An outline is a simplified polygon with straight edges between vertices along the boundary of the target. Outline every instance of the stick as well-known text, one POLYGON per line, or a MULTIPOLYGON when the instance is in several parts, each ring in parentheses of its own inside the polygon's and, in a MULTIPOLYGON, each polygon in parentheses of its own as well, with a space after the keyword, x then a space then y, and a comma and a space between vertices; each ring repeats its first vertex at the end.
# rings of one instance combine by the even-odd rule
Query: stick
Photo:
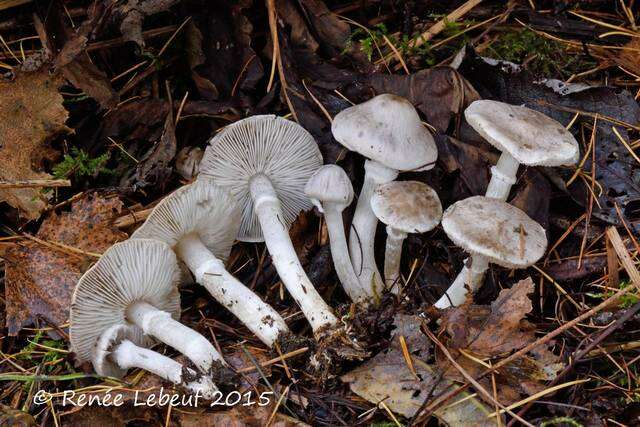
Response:
POLYGON ((33 180, 9 181, 0 181, 0 189, 25 188, 54 187, 67 187, 71 186, 70 180, 64 179, 37 179, 33 180))

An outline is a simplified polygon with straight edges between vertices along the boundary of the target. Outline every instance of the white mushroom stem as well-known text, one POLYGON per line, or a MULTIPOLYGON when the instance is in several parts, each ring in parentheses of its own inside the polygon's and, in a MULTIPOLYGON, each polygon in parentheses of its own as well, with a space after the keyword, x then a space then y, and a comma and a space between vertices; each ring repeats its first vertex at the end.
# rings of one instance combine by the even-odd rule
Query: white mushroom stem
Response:
POLYGON ((229 273, 225 268, 223 263, 207 248, 196 234, 190 234, 182 238, 174 248, 177 254, 187 265, 194 275, 197 282, 204 286, 213 297, 230 311, 265 344, 271 347, 281 334, 288 333, 288 327, 280 315, 257 295, 229 273))
POLYGON ((374 244, 376 228, 378 223, 378 219, 373 212, 370 204, 371 198, 377 185, 393 181, 398 176, 398 171, 388 168, 377 162, 370 160, 366 160, 364 182, 358 200, 352 223, 352 228, 349 235, 349 250, 354 270, 362 285, 372 298, 378 296, 384 287, 382 279, 375 262, 374 244))
POLYGON ((204 372, 208 372, 211 368, 214 361, 218 361, 224 364, 223 358, 208 340, 202 335, 190 328, 173 319, 169 313, 159 310, 146 302, 137 302, 127 308, 127 319, 143 330, 145 334, 152 336, 177 350, 188 358, 200 369, 204 372))
POLYGON ((475 254, 472 259, 466 259, 465 264, 452 284, 441 298, 435 304, 435 308, 444 309, 453 306, 458 306, 465 302, 468 290, 465 283, 471 291, 475 292, 481 283, 485 273, 488 268, 488 258, 475 254), (471 263, 470 268, 465 265, 469 263, 471 263))
POLYGON ((193 393, 197 393, 206 398, 212 398, 217 390, 217 388, 209 376, 196 372, 169 358, 156 352, 136 345, 129 340, 125 340, 113 348, 110 355, 111 359, 122 369, 138 368, 152 373, 175 384, 180 385, 193 393), (189 376, 194 378, 193 382, 183 377, 185 372, 189 376))
POLYGON ((511 187, 515 184, 520 163, 506 151, 503 151, 496 165, 491 168, 491 173, 492 175, 486 191, 485 196, 505 201, 507 200, 511 187))
POLYGON ((369 293, 362 286, 353 268, 347 245, 343 222, 342 213, 334 203, 324 203, 322 207, 329 235, 331 253, 335 269, 339 279, 345 291, 354 302, 365 302, 370 299, 369 293))
POLYGON ((402 246, 404 241, 407 236, 407 233, 393 227, 387 226, 387 235, 385 251, 385 257, 384 270, 386 285, 392 292, 397 294, 399 290, 400 266, 401 260, 402 246))
POLYGON ((254 204, 254 210, 259 220, 267 248, 272 258, 273 263, 284 285, 299 306, 314 332, 320 332, 325 327, 337 325, 338 321, 331 309, 324 301, 307 276, 297 256, 286 227, 283 221, 283 215, 277 194, 269 178, 263 174, 257 174, 252 177, 250 181, 251 196, 254 204))

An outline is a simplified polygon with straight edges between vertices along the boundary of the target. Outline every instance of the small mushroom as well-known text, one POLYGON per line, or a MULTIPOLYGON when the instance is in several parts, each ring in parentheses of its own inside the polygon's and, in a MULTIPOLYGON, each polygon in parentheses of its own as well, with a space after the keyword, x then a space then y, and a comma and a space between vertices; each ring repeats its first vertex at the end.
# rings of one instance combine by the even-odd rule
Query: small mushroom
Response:
POLYGON ((384 271, 387 288, 391 289, 393 293, 398 293, 398 283, 402 249, 402 244, 408 233, 424 233, 436 227, 442 218, 442 208, 440 200, 435 190, 422 182, 412 181, 395 181, 386 184, 382 184, 377 187, 371 199, 371 208, 377 218, 386 225, 387 234, 384 271))
POLYGON ((322 157, 312 136, 298 124, 272 115, 250 117, 231 124, 213 138, 206 150, 200 168, 200 176, 211 176, 218 185, 228 189, 238 200, 241 210, 238 240, 254 242, 264 241, 271 256, 274 265, 284 285, 301 309, 317 336, 338 325, 338 320, 308 278, 297 256, 288 232, 290 226, 301 211, 310 209, 312 205, 304 193, 305 184, 311 176, 322 164, 322 157))
POLYGON ((349 254, 345 235, 342 211, 352 203, 354 196, 353 188, 348 176, 342 168, 336 165, 329 164, 323 166, 310 178, 305 187, 305 192, 312 202, 324 215, 329 235, 332 258, 339 279, 350 298, 355 302, 365 302, 370 298, 367 290, 363 288, 354 271, 349 254))
POLYGON ((495 198, 503 201, 507 200, 511 187, 516 182, 517 172, 520 164, 531 166, 557 166, 574 164, 578 161, 579 146, 572 134, 559 123, 546 115, 528 108, 490 100, 473 101, 465 111, 465 117, 470 126, 487 141, 502 152, 497 164, 491 168, 492 175, 485 196, 495 198))
POLYGON ((506 268, 525 268, 531 266, 544 255, 547 245, 547 240, 544 228, 528 216, 521 210, 505 202, 485 196, 475 196, 454 203, 443 214, 442 223, 443 229, 452 241, 471 255, 471 259, 465 263, 471 266, 465 266, 456 279, 442 297, 434 305, 441 309, 462 304, 465 300, 467 291, 465 284, 474 292, 479 286, 490 262, 506 268))
POLYGON ((366 157, 364 182, 358 200, 351 227, 349 238, 349 249, 355 272, 371 297, 384 287, 381 276, 375 264, 374 243, 377 220, 371 209, 370 200, 377 185, 393 181, 397 176, 399 171, 421 171, 433 168, 437 157, 437 148, 431 135, 423 125, 413 105, 406 99, 390 94, 381 94, 366 102, 346 109, 336 115, 332 124, 332 132, 335 139, 350 150, 355 151, 366 157))
POLYGON ((202 374, 144 346, 138 345, 134 342, 142 337, 142 332, 135 332, 136 326, 120 324, 109 327, 100 335, 94 349, 92 361, 95 370, 98 375, 119 378, 123 377, 128 369, 139 368, 152 373, 164 379, 181 386, 193 393, 198 393, 208 399, 214 398, 217 388, 209 375, 202 374))
MULTIPOLYGON (((81 361, 91 360, 95 346, 102 334, 112 326, 133 324, 137 333, 153 337, 176 349, 188 358, 204 373, 211 372, 215 363, 217 368, 224 364, 222 357, 205 337, 177 321, 180 315, 180 297, 177 287, 179 272, 176 256, 167 244, 153 240, 141 239, 132 239, 112 245, 101 257, 80 279, 73 294, 70 315, 70 339, 73 350, 81 361)), ((131 341, 150 343, 141 337, 131 341)))
POLYGON ((196 282, 204 286, 216 300, 230 311, 248 327, 259 339, 270 347, 283 334, 289 333, 286 323, 276 311, 226 270, 223 261, 228 257, 238 231, 240 213, 235 198, 226 190, 216 185, 211 178, 203 177, 191 184, 182 187, 166 197, 155 207, 143 225, 134 232, 131 238, 145 238, 159 240, 171 246, 179 257, 189 268, 194 275, 196 282))

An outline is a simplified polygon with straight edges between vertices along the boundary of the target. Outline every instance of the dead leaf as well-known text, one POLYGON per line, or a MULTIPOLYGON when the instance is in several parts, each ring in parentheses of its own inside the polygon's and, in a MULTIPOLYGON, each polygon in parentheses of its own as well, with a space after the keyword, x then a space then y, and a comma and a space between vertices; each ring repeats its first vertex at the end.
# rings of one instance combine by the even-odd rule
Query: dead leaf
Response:
MULTIPOLYGON (((62 82, 60 78, 48 75, 44 69, 33 73, 19 73, 13 82, 0 80, 0 118, 0 166, 0 180, 9 181, 39 179, 53 178, 38 167, 46 150, 43 148, 47 142, 62 133, 71 131, 65 124, 69 114, 62 105, 63 98, 57 89, 62 82)), ((29 219, 37 219, 47 204, 47 198, 36 188, 0 189, 0 202, 4 201, 20 211, 21 215, 29 219)))
POLYGON ((373 74, 369 77, 368 82, 378 94, 383 93, 390 93, 407 98, 426 118, 428 123, 436 128, 438 132, 444 133, 448 128, 452 117, 458 117, 470 103, 481 98, 477 92, 465 78, 455 70, 449 67, 436 67, 408 75, 373 74))
MULTIPOLYGON (((25 324, 40 316, 57 325, 64 323, 68 318, 71 295, 77 281, 96 258, 67 252, 27 240, 23 240, 20 245, 9 249, 6 254, 5 290, 7 319, 7 326, 10 335, 16 335, 25 324)), ((70 212, 64 212, 59 215, 53 212, 44 220, 36 236, 40 239, 64 244, 88 252, 101 253, 113 244, 127 238, 126 234, 118 230, 110 225, 122 208, 122 202, 114 197, 105 199, 97 195, 87 196, 73 204, 70 212)))
MULTIPOLYGON (((452 387, 457 387, 452 382, 439 378, 438 368, 425 362, 431 351, 431 344, 420 330, 422 320, 419 316, 398 314, 394 320, 395 328, 391 348, 380 353, 360 367, 342 376, 341 380, 349 384, 351 391, 375 404, 383 401, 392 411, 409 418, 413 417, 428 397, 437 395, 452 387), (415 371, 415 375, 409 367, 400 345, 399 336, 404 337, 415 371)), ((436 410, 434 415, 447 425, 464 426, 495 426, 495 421, 486 417, 492 411, 476 398, 469 398, 469 394, 463 392, 456 401, 460 403, 447 406, 436 410)))
MULTIPOLYGON (((455 359, 467 372, 474 376, 480 375, 487 367, 471 359, 493 360, 508 356, 511 352, 519 350, 535 340, 535 328, 524 318, 532 309, 531 301, 527 295, 535 289, 531 279, 527 278, 515 284, 511 288, 502 290, 496 300, 489 306, 472 305, 468 302, 462 306, 445 310, 441 320, 441 328, 449 338, 443 341, 455 359)), ((543 382, 552 380, 563 366, 559 359, 546 346, 540 348, 504 367, 496 377, 498 392, 498 400, 505 404, 519 400, 521 394, 529 395, 544 389, 543 382)), ((463 375, 443 356, 437 358, 440 367, 448 379, 456 381, 464 381, 463 375)), ((485 378, 480 382, 491 390, 491 378, 485 378)))
POLYGON ((142 34, 142 25, 145 17, 165 11, 178 2, 177 0, 129 0, 125 3, 120 5, 115 9, 113 14, 115 19, 120 19, 120 31, 125 40, 132 41, 142 48, 145 46, 144 40, 142 34))
MULTIPOLYGON (((213 412, 191 413, 182 411, 173 413, 175 422, 178 427, 200 427, 205 426, 228 427, 261 427, 265 426, 270 418, 274 408, 271 406, 259 406, 255 405, 250 407, 235 407, 229 410, 221 412, 213 412)), ((276 413, 270 425, 276 427, 303 427, 308 425, 300 421, 284 415, 276 413)))
POLYGON ((15 427, 35 427, 37 424, 34 419, 31 415, 25 412, 18 410, 6 405, 0 405, 0 425, 10 426, 15 427))

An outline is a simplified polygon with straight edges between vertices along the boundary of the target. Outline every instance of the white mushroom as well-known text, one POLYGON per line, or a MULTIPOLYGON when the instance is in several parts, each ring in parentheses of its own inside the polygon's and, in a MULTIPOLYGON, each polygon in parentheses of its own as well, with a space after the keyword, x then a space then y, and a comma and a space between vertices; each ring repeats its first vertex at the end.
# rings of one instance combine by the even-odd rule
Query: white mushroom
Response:
POLYGON ((372 298, 384 288, 382 278, 375 264, 374 243, 377 220, 371 209, 370 199, 377 185, 393 181, 397 176, 399 171, 421 171, 433 168, 437 157, 437 148, 431 135, 421 122, 416 110, 408 100, 391 94, 382 94, 364 103, 345 109, 336 116, 332 124, 332 132, 335 139, 350 150, 355 151, 366 157, 364 182, 358 200, 349 237, 349 249, 355 272, 372 298))
POLYGON ((310 178, 305 187, 305 192, 312 202, 324 215, 329 235, 331 252, 337 275, 346 292, 354 302, 365 302, 370 298, 367 290, 363 288, 354 271, 349 254, 342 215, 342 211, 352 203, 354 196, 353 188, 348 176, 342 168, 336 165, 324 165, 310 178))
POLYGON ((284 285, 301 309, 316 335, 321 335, 338 324, 338 320, 308 278, 298 258, 288 233, 289 227, 301 211, 310 209, 312 205, 304 193, 304 187, 309 178, 322 164, 322 157, 312 136, 298 124, 272 115, 250 117, 231 124, 213 138, 206 150, 200 168, 200 176, 211 176, 217 184, 229 189, 239 202, 241 209, 239 240, 256 242, 264 240, 274 265, 284 285))
MULTIPOLYGON (((153 240, 135 239, 118 243, 107 250, 93 267, 82 276, 77 285, 72 298, 70 335, 71 345, 81 361, 91 360, 94 348, 101 335, 112 326, 134 324, 143 333, 155 338, 176 349, 192 361, 202 372, 209 373, 216 362, 217 368, 224 363, 222 357, 205 337, 177 321, 180 315, 180 298, 177 286, 179 275, 176 256, 167 244, 153 240)), ((141 337, 137 342, 144 342, 141 337)))
POLYGON ((164 379, 181 386, 193 393, 198 393, 208 399, 212 399, 217 389, 210 376, 202 374, 144 346, 137 345, 134 341, 141 338, 142 332, 136 332, 137 327, 133 325, 113 325, 104 331, 99 337, 94 349, 92 361, 95 370, 99 375, 119 378, 123 377, 128 369, 139 368, 152 373, 164 379))
POLYGON ((441 309, 462 304, 466 298, 467 291, 465 284, 474 292, 479 285, 490 262, 508 268, 525 268, 532 265, 543 256, 547 246, 547 241, 544 228, 528 216, 521 210, 505 202, 492 198, 481 196, 475 196, 456 202, 443 213, 442 226, 449 238, 458 246, 471 254, 471 266, 464 268, 443 296, 434 305, 441 309))
POLYGON ((371 199, 371 208, 377 218, 387 226, 387 233, 384 274, 387 287, 397 294, 402 248, 402 244, 408 233, 424 233, 436 227, 442 218, 442 207, 437 193, 430 187, 422 182, 412 181, 395 181, 386 184, 382 184, 377 187, 371 199))
POLYGON ((193 183, 182 187, 163 199, 153 210, 143 225, 133 234, 131 238, 147 238, 159 240, 170 245, 193 273, 197 282, 204 286, 215 299, 238 318, 262 341, 270 347, 281 335, 289 332, 286 323, 276 311, 226 270, 223 262, 228 256, 238 232, 240 212, 235 199, 227 190, 215 185, 211 178, 202 177, 193 183))
POLYGON ((558 166, 576 164, 579 156, 579 146, 572 134, 559 123, 546 115, 528 108, 490 100, 473 101, 465 111, 465 117, 470 126, 487 141, 502 152, 497 164, 491 168, 492 176, 485 195, 504 201, 507 200, 511 187, 516 182, 517 172, 520 164, 532 166, 558 166))

